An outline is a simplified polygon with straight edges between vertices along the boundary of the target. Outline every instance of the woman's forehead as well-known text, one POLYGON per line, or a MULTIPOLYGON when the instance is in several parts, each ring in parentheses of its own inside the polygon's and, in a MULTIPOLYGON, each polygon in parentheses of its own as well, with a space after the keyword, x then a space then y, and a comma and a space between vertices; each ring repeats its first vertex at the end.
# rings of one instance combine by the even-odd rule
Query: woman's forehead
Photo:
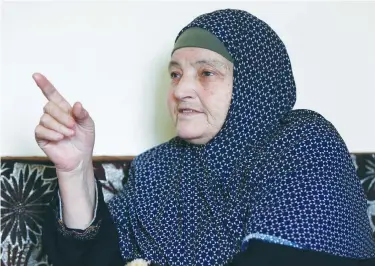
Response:
POLYGON ((193 47, 187 47, 185 48, 181 48, 175 51, 172 55, 169 65, 169 67, 180 66, 185 64, 189 64, 194 66, 205 65, 211 65, 215 67, 223 67, 227 68, 231 66, 232 63, 221 55, 215 52, 208 49, 193 47))

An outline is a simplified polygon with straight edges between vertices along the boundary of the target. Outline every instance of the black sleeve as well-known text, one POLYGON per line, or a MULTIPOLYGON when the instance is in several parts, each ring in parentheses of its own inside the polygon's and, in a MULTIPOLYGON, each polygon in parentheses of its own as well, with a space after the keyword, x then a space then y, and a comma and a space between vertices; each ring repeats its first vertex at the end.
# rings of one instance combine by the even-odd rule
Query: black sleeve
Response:
POLYGON ((250 243, 246 251, 237 254, 231 263, 227 264, 227 266, 375 266, 375 258, 364 260, 350 259, 332 255, 325 253, 308 250, 303 250, 283 245, 270 243, 259 240, 252 240, 250 243))
POLYGON ((96 211, 96 217, 92 225, 88 228, 84 230, 70 229, 66 228, 59 218, 58 203, 58 197, 55 198, 45 216, 42 231, 42 243, 43 253, 47 255, 49 262, 56 266, 118 266, 124 266, 120 253, 118 237, 116 228, 114 224, 104 199, 101 187, 99 182, 97 182, 98 188, 98 205, 96 211))

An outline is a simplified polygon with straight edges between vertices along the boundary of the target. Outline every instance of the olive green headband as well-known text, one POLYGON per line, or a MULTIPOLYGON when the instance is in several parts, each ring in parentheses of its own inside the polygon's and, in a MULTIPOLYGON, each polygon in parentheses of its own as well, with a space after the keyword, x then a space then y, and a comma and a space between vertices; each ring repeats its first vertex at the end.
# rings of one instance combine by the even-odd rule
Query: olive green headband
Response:
POLYGON ((215 52, 221 55, 231 62, 234 61, 224 45, 217 37, 208 31, 204 29, 196 27, 192 27, 183 32, 180 36, 175 43, 172 53, 176 50, 181 48, 188 47, 195 47, 207 49, 215 52))

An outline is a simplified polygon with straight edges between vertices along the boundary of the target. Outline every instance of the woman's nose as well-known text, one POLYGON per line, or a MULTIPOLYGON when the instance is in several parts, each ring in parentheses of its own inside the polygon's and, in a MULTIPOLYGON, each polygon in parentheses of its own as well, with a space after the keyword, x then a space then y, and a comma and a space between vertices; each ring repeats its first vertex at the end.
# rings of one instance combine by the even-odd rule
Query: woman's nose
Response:
POLYGON ((174 93, 175 97, 179 99, 194 98, 198 85, 194 78, 193 77, 183 76, 182 76, 175 88, 174 91, 174 93))

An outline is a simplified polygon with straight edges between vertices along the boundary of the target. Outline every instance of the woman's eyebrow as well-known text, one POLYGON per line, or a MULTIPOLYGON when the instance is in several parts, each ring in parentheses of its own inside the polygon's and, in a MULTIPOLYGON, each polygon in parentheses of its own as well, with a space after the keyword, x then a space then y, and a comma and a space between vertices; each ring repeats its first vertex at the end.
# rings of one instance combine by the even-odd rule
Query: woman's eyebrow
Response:
POLYGON ((171 69, 173 67, 179 67, 180 65, 177 61, 171 60, 173 61, 170 61, 168 65, 168 69, 171 69))
MULTIPOLYGON (((198 65, 202 66, 203 65, 207 65, 218 69, 222 68, 221 69, 229 70, 229 66, 225 63, 219 60, 199 60, 190 64, 194 67, 196 67, 198 65)), ((181 66, 177 61, 173 60, 169 62, 168 69, 170 69, 173 67, 179 67, 181 66)))
POLYGON ((215 68, 222 68, 226 70, 230 68, 223 62, 219 60, 199 60, 192 64, 193 65, 208 65, 215 68))

